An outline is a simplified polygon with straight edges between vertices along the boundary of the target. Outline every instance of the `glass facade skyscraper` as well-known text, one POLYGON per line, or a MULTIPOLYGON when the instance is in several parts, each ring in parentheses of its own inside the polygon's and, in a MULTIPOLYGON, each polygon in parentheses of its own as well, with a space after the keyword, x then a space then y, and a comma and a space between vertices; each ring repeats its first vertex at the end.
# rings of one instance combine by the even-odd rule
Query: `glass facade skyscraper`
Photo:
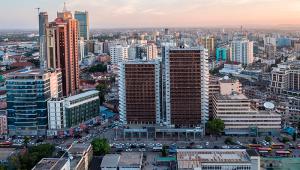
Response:
POLYGON ((61 72, 55 72, 41 73, 37 70, 24 69, 20 71, 12 73, 8 75, 6 83, 7 93, 7 106, 8 128, 10 135, 24 135, 33 136, 37 135, 41 136, 46 134, 47 125, 48 121, 47 116, 47 101, 52 97, 56 97, 61 96, 61 72))
POLYGON ((87 11, 83 12, 79 11, 75 11, 75 16, 74 14, 75 20, 76 18, 79 22, 79 35, 80 37, 84 37, 85 40, 89 40, 89 18, 88 13, 87 11))

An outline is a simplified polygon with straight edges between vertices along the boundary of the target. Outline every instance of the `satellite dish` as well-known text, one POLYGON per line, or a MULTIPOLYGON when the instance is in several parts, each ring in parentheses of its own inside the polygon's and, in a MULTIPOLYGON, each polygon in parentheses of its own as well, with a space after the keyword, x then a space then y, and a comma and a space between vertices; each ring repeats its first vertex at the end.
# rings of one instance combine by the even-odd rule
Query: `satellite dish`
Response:
POLYGON ((273 103, 269 102, 265 102, 264 105, 265 108, 271 110, 275 108, 275 105, 273 103))

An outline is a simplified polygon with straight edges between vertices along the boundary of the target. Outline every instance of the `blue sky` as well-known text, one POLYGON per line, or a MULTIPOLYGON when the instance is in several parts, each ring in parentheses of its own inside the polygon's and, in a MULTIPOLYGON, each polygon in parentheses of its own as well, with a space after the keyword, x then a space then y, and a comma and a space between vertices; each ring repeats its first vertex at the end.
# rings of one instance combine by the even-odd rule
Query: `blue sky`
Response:
POLYGON ((40 7, 42 11, 47 11, 52 21, 57 11, 63 9, 63 3, 66 1, 69 10, 87 10, 90 14, 91 28, 106 28, 129 27, 172 27, 179 26, 183 27, 188 26, 219 26, 258 25, 272 25, 285 24, 300 25, 300 0, 0 0, 0 29, 37 28, 37 12, 35 8, 40 7))

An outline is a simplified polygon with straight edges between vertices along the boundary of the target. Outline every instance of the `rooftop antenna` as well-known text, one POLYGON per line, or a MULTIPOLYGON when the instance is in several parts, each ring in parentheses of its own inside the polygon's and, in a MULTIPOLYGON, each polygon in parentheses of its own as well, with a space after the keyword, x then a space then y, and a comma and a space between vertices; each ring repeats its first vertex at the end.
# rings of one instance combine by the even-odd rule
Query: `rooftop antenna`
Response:
POLYGON ((38 11, 38 15, 40 12, 40 8, 38 7, 34 9, 38 11))
POLYGON ((64 5, 63 12, 67 12, 66 2, 64 2, 64 5))

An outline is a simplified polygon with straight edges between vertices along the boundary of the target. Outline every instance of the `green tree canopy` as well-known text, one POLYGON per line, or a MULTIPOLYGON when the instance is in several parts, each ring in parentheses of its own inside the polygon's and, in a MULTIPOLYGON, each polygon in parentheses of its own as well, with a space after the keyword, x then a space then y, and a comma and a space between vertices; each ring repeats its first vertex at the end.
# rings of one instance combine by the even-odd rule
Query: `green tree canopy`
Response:
POLYGON ((224 122, 223 120, 219 119, 215 119, 208 121, 207 125, 207 129, 209 132, 210 133, 217 136, 218 135, 222 132, 223 132, 225 127, 224 122))
POLYGON ((97 64, 97 65, 90 67, 88 71, 92 73, 97 72, 107 72, 107 65, 101 64, 97 64))
POLYGON ((105 101, 105 95, 107 92, 108 88, 107 84, 100 84, 96 86, 96 88, 99 92, 100 105, 102 105, 105 101))
POLYGON ((54 145, 50 144, 42 144, 37 146, 31 147, 29 147, 27 152, 25 154, 21 154, 14 156, 10 159, 11 164, 12 162, 13 169, 31 169, 43 158, 52 156, 55 149, 54 145))
POLYGON ((107 139, 105 139, 97 138, 93 140, 91 144, 92 144, 94 155, 98 155, 96 156, 108 154, 110 151, 110 146, 107 139))

